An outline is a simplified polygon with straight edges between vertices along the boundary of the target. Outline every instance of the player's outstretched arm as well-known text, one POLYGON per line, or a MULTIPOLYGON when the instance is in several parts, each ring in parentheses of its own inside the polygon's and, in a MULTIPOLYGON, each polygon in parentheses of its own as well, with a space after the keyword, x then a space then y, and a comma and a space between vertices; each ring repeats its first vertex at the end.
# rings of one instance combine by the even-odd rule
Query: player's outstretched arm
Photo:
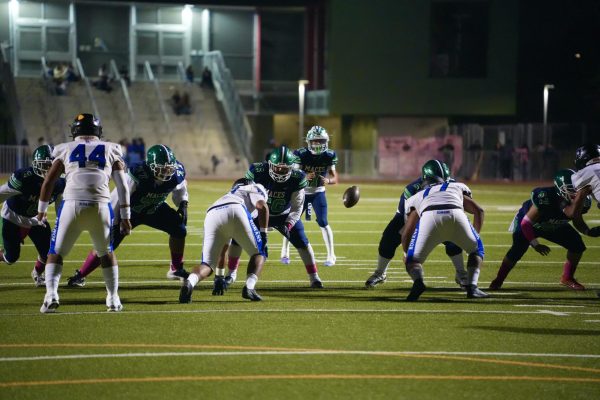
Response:
POLYGON ((480 233, 483 225, 484 217, 484 212, 483 208, 476 203, 472 198, 463 195, 463 206, 465 211, 474 215, 473 226, 478 233, 480 233))
POLYGON ((118 202, 120 205, 120 226, 121 232, 125 235, 129 235, 131 231, 132 227, 130 220, 131 216, 130 201, 130 195, 129 186, 127 183, 126 176, 124 170, 124 166, 119 160, 113 164, 112 177, 115 183, 116 189, 118 196, 118 202))
POLYGON ((592 191, 591 185, 587 185, 582 188, 578 190, 575 197, 571 203, 563 209, 563 213, 569 218, 574 220, 578 217, 582 217, 584 204, 587 197, 592 191))
POLYGON ((286 220, 286 224, 289 230, 294 226, 299 219, 301 215, 303 208, 305 196, 304 188, 299 190, 292 193, 290 202, 291 202, 290 212, 286 220))
POLYGON ((259 226, 261 239, 263 243, 263 246, 265 254, 268 258, 267 241, 268 224, 269 216, 269 211, 266 201, 261 200, 256 203, 255 207, 258 213, 258 218, 257 216, 259 226))
POLYGON ((334 185, 338 183, 338 176, 337 171, 333 168, 329 168, 328 172, 328 176, 327 178, 323 177, 324 183, 324 185, 334 185))
POLYGON ((531 246, 539 253, 544 256, 548 255, 551 252, 549 247, 539 243, 536 238, 533 224, 539 219, 539 211, 535 204, 532 204, 526 215, 523 218, 520 225, 523 236, 529 241, 531 246))
POLYGON ((41 188, 38 206, 38 210, 37 221, 43 222, 46 218, 47 211, 49 204, 50 199, 56 182, 64 171, 64 166, 62 161, 58 159, 55 159, 50 169, 47 173, 41 188))

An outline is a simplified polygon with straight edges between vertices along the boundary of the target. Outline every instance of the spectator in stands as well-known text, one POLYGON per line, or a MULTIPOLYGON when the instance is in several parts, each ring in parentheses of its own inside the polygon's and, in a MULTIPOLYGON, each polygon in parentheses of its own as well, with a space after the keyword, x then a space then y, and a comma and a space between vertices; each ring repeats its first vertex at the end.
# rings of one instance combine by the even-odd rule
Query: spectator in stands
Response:
POLYGON ((125 82, 128 88, 131 84, 131 81, 128 69, 126 66, 127 65, 121 65, 121 67, 119 69, 119 73, 121 77, 125 82))
POLYGON ((212 173, 215 174, 218 166, 221 162, 221 161, 214 153, 211 157, 212 167, 212 173))
POLYGON ((205 66, 202 72, 201 82, 200 85, 202 88, 213 89, 214 87, 212 77, 212 73, 209 68, 205 66))
POLYGON ((446 163, 451 169, 453 164, 454 158, 454 147, 450 139, 445 144, 438 148, 438 151, 442 153, 442 158, 445 163, 446 163))
POLYGON ((178 90, 175 90, 172 96, 171 97, 172 106, 175 113, 178 114, 178 108, 181 102, 181 96, 178 90))
POLYGON ((537 141, 533 148, 531 160, 532 161, 532 165, 531 169, 532 173, 531 179, 538 180, 543 179, 544 170, 543 172, 544 164, 544 152, 545 148, 541 141, 537 141))
POLYGON ((106 64, 102 64, 98 72, 98 80, 93 83, 94 86, 100 90, 107 91, 105 92, 109 93, 113 90, 110 84, 110 78, 106 64))
POLYGON ((178 90, 172 95, 173 108, 176 115, 180 115, 184 114, 187 115, 191 114, 191 106, 189 94, 185 92, 180 96, 178 90))
POLYGON ((142 160, 145 160, 146 154, 146 147, 144 139, 141 137, 139 137, 138 140, 138 147, 137 149, 139 153, 142 160))
POLYGON ((185 71, 186 79, 188 83, 193 84, 194 82, 194 71, 192 65, 190 64, 186 69, 185 71))
POLYGON ((53 81, 55 85, 55 91, 56 95, 62 95, 66 94, 67 84, 67 67, 62 63, 58 63, 53 70, 53 81))
POLYGON ((514 150, 512 144, 513 143, 509 140, 504 144, 498 143, 499 171, 500 169, 501 177, 504 181, 512 180, 513 158, 513 154, 514 150))
POLYGON ((529 149, 525 141, 520 147, 516 149, 516 152, 519 172, 522 180, 529 180, 529 149))
POLYGON ((77 82, 81 80, 81 78, 76 72, 74 66, 70 62, 67 67, 66 76, 66 80, 69 82, 77 82))

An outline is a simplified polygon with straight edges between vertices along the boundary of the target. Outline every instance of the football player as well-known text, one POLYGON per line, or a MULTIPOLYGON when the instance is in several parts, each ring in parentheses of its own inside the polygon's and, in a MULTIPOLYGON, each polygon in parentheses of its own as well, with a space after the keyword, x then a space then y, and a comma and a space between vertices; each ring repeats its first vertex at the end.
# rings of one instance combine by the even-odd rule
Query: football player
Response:
POLYGON ((530 246, 544 257, 550 253, 550 248, 539 242, 539 238, 547 239, 567 249, 567 259, 564 265, 560 284, 575 290, 582 290, 586 289, 575 278, 575 272, 582 255, 586 248, 578 231, 589 236, 595 237, 600 236, 600 227, 589 229, 581 215, 589 210, 591 205, 591 199, 588 195, 581 212, 576 212, 574 218, 570 217, 571 213, 568 207, 573 205, 572 201, 576 194, 572 179, 575 171, 569 169, 562 169, 555 174, 554 181, 554 186, 536 188, 532 191, 531 198, 524 202, 516 215, 510 228, 513 239, 512 246, 505 255, 496 277, 490 284, 490 289, 497 290, 501 288, 504 281, 512 269, 528 250, 530 246), (577 231, 569 224, 571 220, 577 231))
MULTIPOLYGON (((428 160, 422 167, 422 176, 418 178, 405 187, 404 191, 400 198, 399 204, 396 213, 385 229, 380 240, 378 249, 379 253, 377 268, 364 284, 367 289, 371 289, 380 284, 384 283, 387 277, 386 274, 388 267, 395 254, 396 250, 401 243, 401 232, 405 223, 405 204, 406 200, 419 191, 440 180, 445 181, 453 181, 449 167, 444 163, 438 160, 428 160)), ((467 282, 467 272, 464 267, 464 260, 461 248, 450 242, 444 242, 446 253, 451 260, 456 270, 455 277, 456 283, 462 287, 466 286, 467 282)))
MULTIPOLYGON (((313 250, 305 233, 303 224, 300 218, 305 197, 304 190, 308 183, 304 172, 293 167, 297 159, 287 146, 280 146, 269 154, 266 161, 252 164, 244 177, 261 185, 268 191, 268 199, 269 217, 268 226, 277 230, 285 237, 289 239, 292 244, 297 250, 305 266, 312 288, 324 288, 319 276, 313 250)), ((225 280, 227 285, 232 284, 235 280, 241 249, 233 240, 229 250, 228 268, 229 272, 225 280)))
MULTIPOLYGON (((171 266, 167 274, 168 279, 186 279, 188 274, 183 267, 183 259, 186 234, 188 199, 187 183, 184 166, 178 161, 170 148, 164 145, 154 145, 147 150, 147 160, 130 165, 127 181, 130 193, 131 215, 132 229, 142 224, 146 225, 169 234, 169 245, 171 256, 171 266), (173 202, 178 207, 176 211, 165 202, 169 194, 171 194, 173 202)), ((100 265, 100 258, 91 250, 83 265, 68 281, 68 286, 85 286, 85 277, 100 265)), ((125 237, 119 230, 119 224, 116 220, 112 227, 113 251, 117 248, 125 237)), ((111 203, 114 208, 118 208, 118 193, 114 189, 111 195, 111 203)))
MULTIPOLYGON (((28 235, 38 251, 38 258, 31 273, 34 283, 36 287, 44 286, 44 273, 48 252, 50 246, 51 230, 48 224, 42 225, 36 218, 40 190, 45 176, 52 164, 52 148, 48 145, 43 145, 34 150, 32 166, 14 171, 6 184, 0 186, 0 202, 4 202, 1 213, 2 219, 2 237, 4 244, 4 250, 0 250, 0 262, 4 261, 8 264, 12 264, 19 260, 22 242, 28 235)), ((50 196, 49 203, 54 203, 58 213, 58 204, 60 204, 65 185, 65 179, 59 178, 50 196)))
MULTIPOLYGON (((328 223, 327 214, 328 209, 325 193, 327 185, 334 185, 338 183, 338 176, 335 167, 337 163, 337 156, 335 151, 328 149, 329 136, 326 130, 320 126, 313 126, 308 132, 306 138, 307 146, 294 151, 294 155, 299 159, 298 167, 307 174, 308 185, 305 189, 305 198, 303 210, 306 214, 307 221, 310 217, 311 209, 316 213, 316 221, 320 228, 326 246, 327 256, 324 266, 335 266, 336 259, 334 248, 333 232, 328 223)), ((284 237, 281 254, 281 263, 290 264, 289 251, 289 241, 284 237)))
POLYGON ((108 311, 120 311, 122 306, 118 293, 118 264, 112 249, 110 233, 114 214, 110 202, 109 180, 112 176, 115 183, 120 205, 119 213, 121 218, 120 227, 124 235, 131 231, 129 197, 129 189, 126 181, 121 146, 115 143, 101 141, 102 127, 99 120, 91 114, 79 114, 71 126, 73 141, 57 145, 52 154, 54 160, 41 188, 38 206, 37 220, 45 222, 48 205, 56 182, 64 171, 66 181, 62 204, 52 234, 46 269, 46 294, 40 310, 43 313, 53 313, 59 305, 58 286, 63 266, 63 258, 69 253, 82 231, 87 230, 90 235, 96 252, 100 258, 107 291, 106 304, 108 311))
MULTIPOLYGON (((201 265, 195 266, 181 287, 179 299, 180 303, 191 303, 192 292, 197 283, 211 275, 221 262, 223 248, 233 239, 250 255, 247 271, 246 283, 242 291, 242 297, 254 301, 259 301, 263 298, 257 293, 255 287, 267 254, 267 230, 269 215, 267 203, 267 192, 264 187, 245 178, 236 181, 230 191, 215 202, 208 208, 204 223, 204 234, 201 265), (258 229, 250 214, 255 211, 257 212, 258 229)), ((222 295, 227 287, 222 276, 215 279, 213 295, 222 295)))
POLYGON ((465 184, 455 181, 451 182, 440 179, 437 183, 417 193, 406 200, 405 209, 406 221, 402 235, 402 241, 403 249, 406 254, 405 261, 407 271, 414 282, 406 301, 416 301, 426 288, 423 280, 424 278, 422 265, 431 251, 440 243, 451 240, 468 252, 466 293, 468 298, 485 298, 489 296, 477 287, 480 270, 484 255, 484 247, 479 235, 482 227, 484 214, 483 210, 476 202, 471 199, 471 191, 465 184), (464 211, 474 214, 474 221, 472 226, 464 211))
POLYGON ((591 192, 592 197, 596 200, 598 208, 600 208, 600 145, 594 144, 587 144, 577 149, 575 160, 575 165, 577 172, 572 177, 573 184, 579 195, 575 199, 576 209, 581 210, 579 204, 584 202, 587 196, 588 192, 591 192), (585 193, 579 193, 584 188, 589 186, 585 193))

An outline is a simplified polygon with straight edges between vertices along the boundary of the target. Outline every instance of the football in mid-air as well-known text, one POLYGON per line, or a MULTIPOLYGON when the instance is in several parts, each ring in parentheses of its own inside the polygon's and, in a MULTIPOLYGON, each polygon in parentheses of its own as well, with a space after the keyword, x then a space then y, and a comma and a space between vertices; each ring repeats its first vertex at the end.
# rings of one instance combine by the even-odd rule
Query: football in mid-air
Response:
POLYGON ((343 203, 346 208, 350 208, 357 204, 360 198, 360 192, 358 187, 356 186, 352 186, 345 190, 345 191, 343 195, 343 203))

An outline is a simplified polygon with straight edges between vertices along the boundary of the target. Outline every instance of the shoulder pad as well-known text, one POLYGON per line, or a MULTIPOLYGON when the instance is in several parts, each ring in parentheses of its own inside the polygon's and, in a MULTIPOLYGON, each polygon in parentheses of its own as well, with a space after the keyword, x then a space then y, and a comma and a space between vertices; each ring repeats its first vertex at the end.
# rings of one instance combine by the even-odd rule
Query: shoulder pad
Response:
POLYGON ((176 176, 177 182, 178 184, 182 182, 185 178, 186 176, 186 172, 184 167, 183 164, 178 161, 177 160, 176 176))
POLYGON ((550 205, 552 200, 550 191, 548 189, 554 190, 554 188, 537 188, 532 191, 531 200, 534 205, 539 208, 541 207, 550 205))
POLYGON ((307 153, 308 151, 308 150, 305 146, 294 151, 294 154, 297 155, 303 155, 307 153))

